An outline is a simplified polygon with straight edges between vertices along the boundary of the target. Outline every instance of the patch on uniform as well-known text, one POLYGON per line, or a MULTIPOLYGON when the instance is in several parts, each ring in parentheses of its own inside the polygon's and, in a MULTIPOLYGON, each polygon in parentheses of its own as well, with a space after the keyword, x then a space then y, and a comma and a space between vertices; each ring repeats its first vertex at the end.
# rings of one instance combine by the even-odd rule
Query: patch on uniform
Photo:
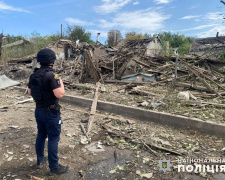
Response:
POLYGON ((58 74, 54 74, 54 77, 57 81, 59 78, 58 74))

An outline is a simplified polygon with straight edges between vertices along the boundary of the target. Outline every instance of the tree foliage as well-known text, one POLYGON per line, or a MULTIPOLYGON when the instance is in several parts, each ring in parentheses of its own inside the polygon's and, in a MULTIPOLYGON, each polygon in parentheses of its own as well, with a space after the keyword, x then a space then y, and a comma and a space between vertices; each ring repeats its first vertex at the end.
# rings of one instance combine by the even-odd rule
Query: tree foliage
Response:
POLYGON ((118 30, 110 30, 107 35, 108 36, 107 41, 109 46, 113 46, 112 47, 117 45, 123 38, 120 31, 118 30))
POLYGON ((163 32, 156 35, 160 38, 160 39, 164 47, 166 46, 166 42, 169 42, 170 48, 178 48, 179 55, 183 56, 184 55, 189 53, 190 45, 193 43, 194 39, 193 37, 188 37, 184 35, 177 33, 178 34, 173 34, 170 32, 163 32))
POLYGON ((35 31, 34 30, 31 34, 30 39, 33 43, 34 41, 35 48, 37 51, 45 47, 46 45, 56 41, 60 39, 60 36, 56 34, 56 35, 43 36, 39 35, 41 34, 35 31))
POLYGON ((145 33, 143 36, 146 38, 151 38, 153 36, 151 34, 145 33))
POLYGON ((144 35, 140 33, 139 34, 133 31, 132 32, 128 32, 126 35, 126 40, 130 41, 131 40, 135 40, 149 38, 145 36, 150 36, 147 34, 144 35))
POLYGON ((91 38, 91 34, 90 32, 86 32, 84 28, 80 26, 75 26, 77 25, 72 26, 68 25, 67 30, 68 35, 71 40, 75 41, 79 40, 81 42, 89 42, 87 43, 94 42, 89 38, 91 38))

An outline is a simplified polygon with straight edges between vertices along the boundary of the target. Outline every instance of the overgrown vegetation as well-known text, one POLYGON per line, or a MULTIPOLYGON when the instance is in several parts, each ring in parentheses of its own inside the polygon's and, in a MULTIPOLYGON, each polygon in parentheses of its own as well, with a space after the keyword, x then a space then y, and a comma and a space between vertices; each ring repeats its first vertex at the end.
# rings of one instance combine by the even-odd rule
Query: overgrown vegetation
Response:
POLYGON ((8 35, 4 36, 4 40, 2 44, 3 45, 9 44, 17 41, 25 39, 24 38, 24 37, 20 35, 16 36, 7 34, 8 35))
MULTIPOLYGON (((170 48, 178 48, 179 57, 180 56, 182 56, 186 54, 189 54, 190 47, 194 40, 194 37, 190 37, 177 33, 178 34, 173 34, 170 32, 163 32, 156 35, 156 37, 157 35, 160 39, 165 50, 166 46, 166 42, 170 42, 169 43, 170 48)), ((173 53, 173 51, 170 51, 170 53, 173 53)))
POLYGON ((130 41, 131 40, 145 39, 149 37, 145 37, 143 34, 134 32, 132 31, 133 32, 128 32, 126 35, 126 40, 130 41))
POLYGON ((29 38, 22 37, 21 35, 19 36, 7 35, 4 39, 2 49, 1 60, 1 64, 5 64, 9 59, 18 58, 22 57, 36 53, 41 49, 45 47, 46 47, 46 45, 53 42, 57 40, 59 40, 59 36, 55 35, 41 37, 40 34, 35 31, 33 32, 32 32, 29 38))

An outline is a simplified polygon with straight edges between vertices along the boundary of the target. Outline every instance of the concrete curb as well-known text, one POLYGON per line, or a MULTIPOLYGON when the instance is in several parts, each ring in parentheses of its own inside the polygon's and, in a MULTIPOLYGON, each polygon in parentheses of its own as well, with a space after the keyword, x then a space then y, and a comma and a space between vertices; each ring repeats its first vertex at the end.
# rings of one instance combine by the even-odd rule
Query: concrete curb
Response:
MULTIPOLYGON (((145 121, 158 123, 164 125, 168 125, 177 128, 192 130, 197 131, 208 134, 213 135, 220 137, 224 137, 225 135, 225 125, 221 124, 216 124, 212 122, 206 122, 200 119, 195 118, 191 118, 177 115, 173 115, 168 113, 159 112, 137 108, 135 108, 131 107, 108 102, 98 101, 97 108, 97 110, 103 111, 120 115, 129 118, 145 121)), ((92 103, 92 101, 94 100, 76 96, 71 96, 65 95, 60 101, 64 102, 83 107, 91 107, 92 103)), ((25 88, 15 87, 16 90, 23 91, 25 92, 25 88)))

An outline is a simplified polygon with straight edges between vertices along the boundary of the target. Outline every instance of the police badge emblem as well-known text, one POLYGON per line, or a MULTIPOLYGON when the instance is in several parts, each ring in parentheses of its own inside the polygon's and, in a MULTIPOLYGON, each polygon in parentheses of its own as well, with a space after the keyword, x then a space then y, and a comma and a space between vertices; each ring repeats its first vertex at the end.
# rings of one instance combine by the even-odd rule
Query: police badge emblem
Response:
POLYGON ((163 171, 165 173, 167 171, 171 171, 170 167, 171 169, 172 165, 172 163, 171 165, 170 160, 166 160, 165 157, 163 160, 159 160, 159 164, 158 165, 161 171, 163 171))
POLYGON ((58 74, 54 74, 54 77, 57 81, 59 78, 58 74))

